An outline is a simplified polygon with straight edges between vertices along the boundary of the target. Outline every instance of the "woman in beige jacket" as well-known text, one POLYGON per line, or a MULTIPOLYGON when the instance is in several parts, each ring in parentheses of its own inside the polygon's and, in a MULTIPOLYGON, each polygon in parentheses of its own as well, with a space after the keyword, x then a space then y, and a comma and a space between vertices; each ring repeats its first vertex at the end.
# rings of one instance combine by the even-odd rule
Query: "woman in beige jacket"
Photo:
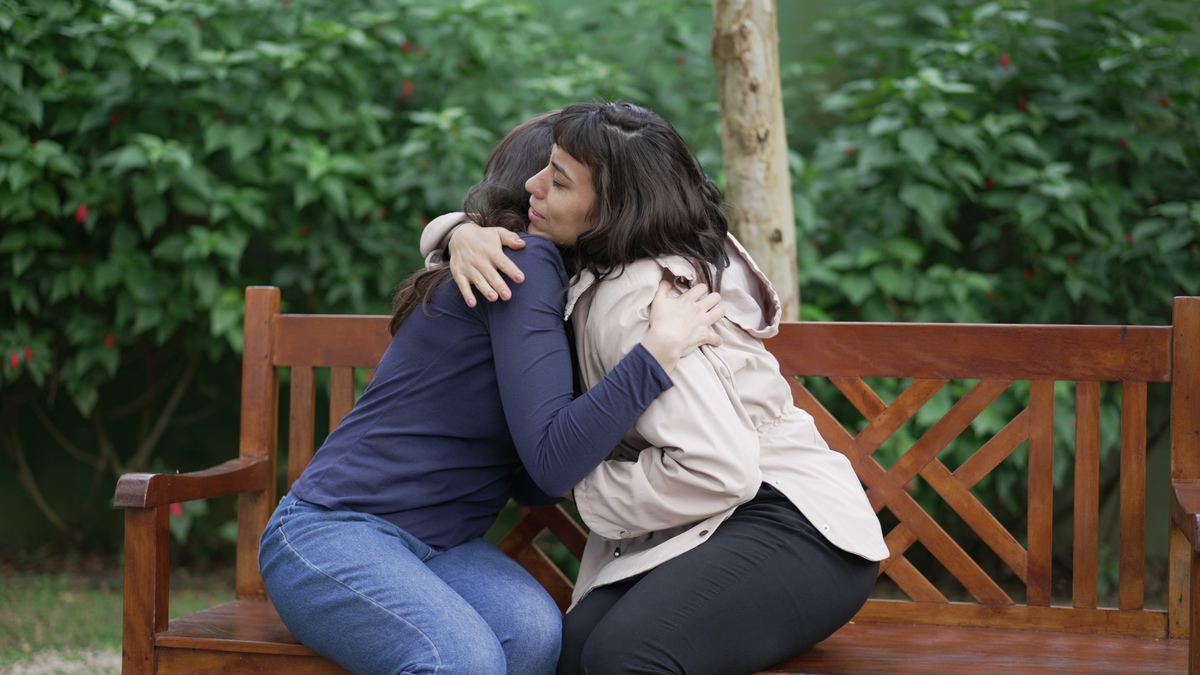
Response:
MULTIPOLYGON (((700 282, 720 291, 727 315, 714 326, 723 342, 680 360, 672 377, 675 386, 652 403, 611 456, 573 489, 573 497, 590 531, 571 608, 564 621, 564 645, 558 673, 752 673, 820 641, 846 623, 865 602, 887 550, 877 518, 847 458, 827 447, 809 414, 793 406, 790 387, 761 341, 777 332, 781 306, 767 279, 729 232, 719 192, 677 132, 657 114, 630 104, 588 103, 565 107, 555 125, 555 146, 548 166, 526 183, 531 196, 530 220, 555 235, 577 273, 568 292, 566 315, 574 323, 581 380, 584 388, 596 384, 647 331, 649 304, 661 279, 672 280, 680 291, 700 282)), ((459 267, 487 268, 486 255, 472 257, 489 235, 468 228, 455 237, 451 252, 459 267)))

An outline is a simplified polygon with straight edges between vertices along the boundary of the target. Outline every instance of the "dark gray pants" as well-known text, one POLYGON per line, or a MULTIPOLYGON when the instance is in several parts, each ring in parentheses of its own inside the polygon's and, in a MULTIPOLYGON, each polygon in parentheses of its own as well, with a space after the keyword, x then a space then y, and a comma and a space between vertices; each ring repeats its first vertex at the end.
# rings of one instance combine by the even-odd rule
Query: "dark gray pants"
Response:
POLYGON ((764 485, 753 500, 741 506, 704 544, 634 579, 596 588, 565 617, 559 675, 655 674, 730 675, 756 672, 818 643, 846 624, 864 604, 876 580, 879 564, 841 550, 829 543, 797 509, 774 488, 764 485))

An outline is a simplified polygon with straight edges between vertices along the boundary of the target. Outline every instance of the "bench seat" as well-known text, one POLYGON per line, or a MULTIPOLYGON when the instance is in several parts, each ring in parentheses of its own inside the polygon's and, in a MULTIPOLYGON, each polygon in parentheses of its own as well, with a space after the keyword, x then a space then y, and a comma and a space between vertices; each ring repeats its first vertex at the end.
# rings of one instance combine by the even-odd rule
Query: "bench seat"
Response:
MULTIPOLYGON (((771 674, 794 673, 840 675, 917 674, 969 672, 973 675, 1028 675, 1042 673, 1116 674, 1185 672, 1187 667, 1187 642, 1179 640, 1158 640, 1058 632, 936 626, 852 623, 805 653, 762 672, 771 674)), ((155 640, 160 656, 160 673, 224 673, 257 671, 256 664, 268 666, 273 672, 339 674, 347 672, 302 645, 286 630, 269 601, 237 600, 176 619, 155 640), (210 665, 197 669, 197 663, 210 665)))

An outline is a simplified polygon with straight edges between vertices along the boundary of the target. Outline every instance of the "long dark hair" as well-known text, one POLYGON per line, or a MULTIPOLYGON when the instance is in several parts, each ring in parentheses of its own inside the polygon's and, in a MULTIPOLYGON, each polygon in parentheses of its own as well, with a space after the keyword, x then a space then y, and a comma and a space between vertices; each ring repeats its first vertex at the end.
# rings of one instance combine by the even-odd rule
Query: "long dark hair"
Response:
MULTIPOLYGON (((504 136, 493 149, 485 165, 483 179, 470 188, 464 200, 464 209, 479 225, 501 227, 518 232, 525 232, 528 226, 529 193, 524 189, 525 181, 547 165, 553 143, 553 124, 557 111, 547 111, 521 124, 504 136)), ((419 304, 428 315, 428 305, 435 290, 450 279, 448 265, 443 263, 430 268, 416 271, 398 284, 393 297, 393 316, 388 328, 392 335, 419 304)))
POLYGON ((623 266, 645 257, 680 255, 692 263, 703 281, 716 291, 728 261, 724 246, 729 223, 720 190, 704 171, 692 150, 669 122, 654 112, 631 103, 576 103, 562 109, 554 126, 554 139, 558 147, 589 168, 597 197, 591 215, 598 226, 579 237, 573 250, 577 270, 587 268, 600 279, 620 272, 623 266))

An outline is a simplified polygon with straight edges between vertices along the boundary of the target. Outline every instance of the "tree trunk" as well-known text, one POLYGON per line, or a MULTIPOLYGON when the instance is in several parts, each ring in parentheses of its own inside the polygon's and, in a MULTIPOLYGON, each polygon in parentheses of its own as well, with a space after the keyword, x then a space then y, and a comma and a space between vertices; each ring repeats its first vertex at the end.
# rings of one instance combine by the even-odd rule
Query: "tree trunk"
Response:
POLYGON ((800 302, 796 257, 796 238, 779 66, 776 0, 714 0, 713 53, 718 82, 727 200, 732 207, 731 229, 772 282, 783 304, 783 320, 798 319, 800 302))

